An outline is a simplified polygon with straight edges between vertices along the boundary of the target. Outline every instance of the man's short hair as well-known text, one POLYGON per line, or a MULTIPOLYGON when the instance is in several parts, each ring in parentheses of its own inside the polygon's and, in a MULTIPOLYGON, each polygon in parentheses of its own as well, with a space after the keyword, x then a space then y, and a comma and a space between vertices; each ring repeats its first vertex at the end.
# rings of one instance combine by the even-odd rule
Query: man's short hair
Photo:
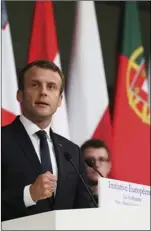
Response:
POLYGON ((27 71, 33 67, 34 66, 39 67, 45 69, 49 69, 53 71, 58 73, 59 74, 62 81, 61 90, 60 88, 60 93, 61 95, 64 89, 65 81, 64 76, 62 72, 56 64, 48 60, 37 60, 28 64, 22 69, 18 72, 18 80, 19 90, 23 91, 24 89, 24 76, 26 72, 27 71))
POLYGON ((81 149, 82 152, 84 153, 85 150, 89 148, 103 148, 108 152, 108 156, 110 159, 110 153, 109 149, 103 140, 97 139, 90 139, 88 140, 82 144, 81 149))

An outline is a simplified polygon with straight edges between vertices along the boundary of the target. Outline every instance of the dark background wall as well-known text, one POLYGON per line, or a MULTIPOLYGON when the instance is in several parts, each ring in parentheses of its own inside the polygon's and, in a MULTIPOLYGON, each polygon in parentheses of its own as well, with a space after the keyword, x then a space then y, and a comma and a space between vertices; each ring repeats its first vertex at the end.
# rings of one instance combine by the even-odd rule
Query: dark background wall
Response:
MULTIPOLYGON (((98 22, 100 36, 104 61, 106 76, 110 99, 112 105, 112 98, 113 89, 115 85, 116 69, 117 47, 117 43, 119 36, 119 26, 121 18, 121 14, 124 6, 124 2, 110 1, 96 1, 95 5, 98 22)), ((28 45, 31 29, 33 12, 35 4, 35 1, 7 1, 6 3, 11 32, 14 51, 16 65, 16 69, 21 68, 25 65, 27 58, 28 49, 28 45)), ((54 11, 56 22, 59 48, 61 57, 62 67, 64 73, 67 78, 68 74, 68 69, 69 65, 71 48, 72 44, 72 35, 74 27, 74 19, 75 13, 76 1, 53 1, 54 11)), ((150 1, 139 1, 138 6, 140 14, 140 19, 142 35, 142 40, 145 50, 145 55, 147 60, 150 52, 150 1)))

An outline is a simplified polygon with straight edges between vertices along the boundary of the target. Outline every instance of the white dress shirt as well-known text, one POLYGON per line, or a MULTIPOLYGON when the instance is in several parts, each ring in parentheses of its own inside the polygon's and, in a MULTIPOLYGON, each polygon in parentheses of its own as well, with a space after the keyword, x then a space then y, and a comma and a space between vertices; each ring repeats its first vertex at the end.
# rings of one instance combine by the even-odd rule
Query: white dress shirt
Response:
MULTIPOLYGON (((29 136, 31 140, 36 152, 40 162, 41 162, 40 155, 40 141, 38 137, 35 133, 41 130, 38 126, 31 121, 26 118, 25 116, 21 115, 20 118, 20 120, 29 136)), ((53 173, 56 177, 58 176, 58 172, 56 159, 52 141, 50 137, 50 124, 46 129, 42 129, 47 133, 47 140, 49 148, 52 165, 53 173)), ((26 185, 24 189, 24 202, 26 207, 28 207, 36 204, 37 203, 33 201, 31 197, 29 187, 30 189, 30 185, 26 185)))

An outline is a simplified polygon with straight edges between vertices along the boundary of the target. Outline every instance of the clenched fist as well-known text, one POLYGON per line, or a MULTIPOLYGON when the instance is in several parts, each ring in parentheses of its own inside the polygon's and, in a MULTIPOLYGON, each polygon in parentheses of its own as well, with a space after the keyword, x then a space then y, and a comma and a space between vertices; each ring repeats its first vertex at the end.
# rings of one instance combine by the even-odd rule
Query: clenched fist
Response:
POLYGON ((52 173, 48 172, 45 173, 40 175, 39 175, 36 180, 30 187, 30 191, 31 197, 33 201, 36 201, 48 198, 49 197, 51 197, 56 188, 56 184, 57 182, 56 178, 52 173))

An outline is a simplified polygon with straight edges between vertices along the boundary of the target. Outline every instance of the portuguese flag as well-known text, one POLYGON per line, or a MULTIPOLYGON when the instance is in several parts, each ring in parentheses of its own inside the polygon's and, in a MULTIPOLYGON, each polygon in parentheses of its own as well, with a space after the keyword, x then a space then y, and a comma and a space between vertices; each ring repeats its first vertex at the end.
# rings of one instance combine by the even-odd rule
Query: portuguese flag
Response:
POLYGON ((150 116, 148 96, 148 88, 145 65, 144 52, 141 39, 138 10, 135 2, 127 2, 125 4, 125 12, 122 38, 122 52, 119 57, 118 64, 118 70, 117 87, 115 97, 113 125, 113 144, 112 165, 111 177, 120 180, 141 184, 150 185, 150 116))

